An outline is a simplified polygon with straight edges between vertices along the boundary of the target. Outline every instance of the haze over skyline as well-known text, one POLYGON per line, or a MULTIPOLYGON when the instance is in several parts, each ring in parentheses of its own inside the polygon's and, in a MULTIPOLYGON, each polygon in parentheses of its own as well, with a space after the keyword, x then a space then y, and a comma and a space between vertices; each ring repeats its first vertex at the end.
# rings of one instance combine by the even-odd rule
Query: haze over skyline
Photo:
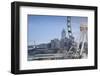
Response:
MULTIPOLYGON (((50 16, 44 15, 46 16, 42 15, 28 15, 28 45, 33 45, 35 40, 36 44, 47 43, 51 41, 51 40, 56 38, 61 39, 61 33, 64 28, 66 31, 66 35, 67 33, 66 37, 68 37, 67 28, 67 16, 50 16)), ((71 16, 71 24, 73 36, 76 38, 79 36, 80 30, 80 24, 82 24, 82 23, 87 25, 88 23, 88 19, 87 17, 83 17, 71 16)))

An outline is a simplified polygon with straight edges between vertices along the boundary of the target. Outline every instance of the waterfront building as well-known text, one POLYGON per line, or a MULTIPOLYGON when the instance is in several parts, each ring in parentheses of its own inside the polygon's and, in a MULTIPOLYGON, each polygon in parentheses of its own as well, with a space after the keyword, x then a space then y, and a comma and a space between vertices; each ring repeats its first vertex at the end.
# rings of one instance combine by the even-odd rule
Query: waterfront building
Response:
POLYGON ((55 40, 51 40, 51 48, 54 49, 59 49, 60 47, 60 43, 59 39, 53 39, 55 40))

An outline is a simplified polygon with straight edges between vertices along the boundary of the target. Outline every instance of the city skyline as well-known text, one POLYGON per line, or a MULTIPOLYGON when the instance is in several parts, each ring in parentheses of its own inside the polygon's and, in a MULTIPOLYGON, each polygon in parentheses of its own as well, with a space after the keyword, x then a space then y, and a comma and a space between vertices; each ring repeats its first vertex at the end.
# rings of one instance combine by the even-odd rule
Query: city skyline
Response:
MULTIPOLYGON (((66 31, 66 37, 68 37, 67 28, 67 16, 48 16, 44 15, 46 16, 42 15, 28 15, 28 45, 33 45, 34 41, 35 41, 37 45, 43 43, 47 43, 51 41, 51 40, 56 38, 61 39, 61 33, 64 28, 66 31)), ((73 36, 76 37, 74 38, 78 37, 80 30, 80 24, 86 24, 86 25, 88 24, 87 21, 88 23, 87 19, 88 21, 87 17, 83 17, 71 16, 71 24, 73 36)))

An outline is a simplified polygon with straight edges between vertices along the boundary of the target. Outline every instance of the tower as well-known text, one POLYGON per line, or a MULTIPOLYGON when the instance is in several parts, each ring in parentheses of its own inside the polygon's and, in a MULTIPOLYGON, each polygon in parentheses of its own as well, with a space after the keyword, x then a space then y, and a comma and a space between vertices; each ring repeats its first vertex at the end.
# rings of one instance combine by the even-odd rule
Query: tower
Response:
POLYGON ((36 48, 36 44, 34 40, 34 48, 36 48))
POLYGON ((61 39, 65 39, 66 37, 66 33, 65 29, 63 29, 61 35, 61 39))

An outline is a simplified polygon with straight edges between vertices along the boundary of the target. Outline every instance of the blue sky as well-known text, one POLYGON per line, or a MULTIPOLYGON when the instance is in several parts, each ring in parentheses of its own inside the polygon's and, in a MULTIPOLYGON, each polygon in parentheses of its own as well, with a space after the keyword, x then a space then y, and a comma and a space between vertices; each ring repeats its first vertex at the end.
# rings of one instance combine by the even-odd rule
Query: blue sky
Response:
MULTIPOLYGON (((34 40, 36 44, 45 43, 51 42, 49 41, 55 38, 56 38, 60 39, 61 37, 62 28, 63 29, 65 29, 67 34, 67 24, 66 26, 67 22, 67 16, 50 16, 44 15, 46 16, 42 15, 28 15, 28 45, 30 45, 34 44, 34 40)), ((87 17, 79 17, 71 16, 71 25, 73 34, 76 39, 79 35, 80 31, 80 24, 85 23, 83 24, 87 24, 88 21, 86 20, 88 20, 87 17)), ((69 35, 65 35, 67 36, 69 35)))

